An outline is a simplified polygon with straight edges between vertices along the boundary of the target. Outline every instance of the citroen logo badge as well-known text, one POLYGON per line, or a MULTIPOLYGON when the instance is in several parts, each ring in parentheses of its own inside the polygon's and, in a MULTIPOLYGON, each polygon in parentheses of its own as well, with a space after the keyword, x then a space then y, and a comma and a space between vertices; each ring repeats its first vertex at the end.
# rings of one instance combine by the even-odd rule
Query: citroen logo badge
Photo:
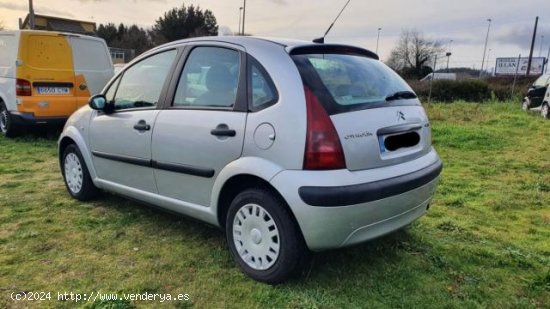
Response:
POLYGON ((398 110, 396 114, 397 118, 397 121, 406 120, 403 112, 399 111, 398 110))

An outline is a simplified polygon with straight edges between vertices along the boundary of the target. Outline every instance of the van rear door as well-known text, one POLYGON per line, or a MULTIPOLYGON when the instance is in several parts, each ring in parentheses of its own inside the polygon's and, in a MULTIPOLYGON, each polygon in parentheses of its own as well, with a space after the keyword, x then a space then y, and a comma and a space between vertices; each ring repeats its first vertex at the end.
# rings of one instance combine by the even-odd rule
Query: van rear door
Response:
POLYGON ((104 40, 95 38, 71 36, 70 39, 72 50, 74 64, 75 82, 76 100, 77 108, 87 104, 88 100, 91 95, 98 94, 112 77, 114 73, 114 69, 112 63, 109 51, 104 40))
POLYGON ((23 32, 21 42, 18 59, 22 60, 21 66, 17 68, 17 78, 27 80, 32 86, 32 95, 28 97, 24 97, 19 111, 32 113, 37 117, 45 117, 68 116, 76 109, 75 90, 75 80, 73 66, 73 58, 68 38, 56 33, 43 33, 23 32))

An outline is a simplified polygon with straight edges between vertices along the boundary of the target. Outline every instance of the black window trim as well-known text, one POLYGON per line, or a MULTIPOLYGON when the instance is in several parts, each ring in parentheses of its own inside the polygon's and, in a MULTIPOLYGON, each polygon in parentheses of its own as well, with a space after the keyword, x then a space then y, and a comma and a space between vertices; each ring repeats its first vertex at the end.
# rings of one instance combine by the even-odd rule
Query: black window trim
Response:
POLYGON ((248 79, 242 76, 246 76, 247 66, 247 61, 246 52, 235 47, 222 44, 217 44, 214 42, 192 42, 185 46, 182 54, 175 69, 172 80, 168 88, 168 92, 163 109, 172 110, 196 110, 215 111, 238 112, 247 112, 248 99, 245 91, 248 87, 248 79), (202 47, 207 47, 222 48, 238 52, 240 60, 239 82, 236 97, 236 101, 233 107, 211 106, 175 106, 173 105, 178 85, 186 63, 193 50, 202 47))
MULTIPOLYGON (((123 78, 126 71, 145 60, 162 53, 172 51, 176 51, 176 54, 172 64, 167 74, 168 74, 166 79, 161 90, 161 94, 158 101, 156 105, 151 107, 138 107, 122 109, 117 109, 119 110, 113 108, 111 114, 116 113, 120 113, 138 111, 159 110, 163 108, 165 101, 167 97, 167 91, 171 82, 173 78, 174 72, 177 67, 180 58, 183 52, 181 47, 171 46, 173 47, 154 51, 156 52, 141 57, 130 63, 130 66, 126 67, 110 82, 108 86, 102 94, 105 95, 109 91, 112 86, 116 87, 115 92, 113 98, 117 98, 116 97, 120 83, 123 78)), ((107 104, 115 104, 112 101, 107 104)))
POLYGON ((273 81, 271 77, 261 63, 252 56, 248 54, 247 57, 248 58, 247 65, 247 82, 248 86, 247 89, 248 111, 251 112, 257 112, 272 106, 279 102, 279 94, 278 90, 273 81), (256 107, 253 106, 253 93, 252 72, 252 68, 254 65, 263 76, 268 85, 271 89, 274 95, 274 98, 266 103, 256 107))

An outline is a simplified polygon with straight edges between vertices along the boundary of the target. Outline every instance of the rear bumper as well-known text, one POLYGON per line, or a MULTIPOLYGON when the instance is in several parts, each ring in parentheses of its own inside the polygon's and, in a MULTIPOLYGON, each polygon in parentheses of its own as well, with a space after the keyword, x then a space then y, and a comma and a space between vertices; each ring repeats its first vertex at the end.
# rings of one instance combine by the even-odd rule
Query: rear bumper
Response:
POLYGON ((343 206, 351 205, 375 201, 396 195, 404 193, 422 186, 430 182, 438 177, 442 169, 442 162, 438 160, 431 165, 415 172, 404 175, 372 182, 347 186, 321 187, 307 186, 299 188, 299 194, 302 200, 309 205, 322 207, 343 206))
POLYGON ((30 125, 49 124, 62 125, 67 121, 68 117, 35 117, 33 113, 10 112, 11 118, 14 124, 21 125, 30 125))
POLYGON ((284 171, 275 176, 271 182, 287 201, 298 222, 308 247, 315 251, 352 245, 372 239, 402 228, 425 214, 437 186, 442 168, 441 161, 433 149, 430 153, 418 159, 402 164, 361 171, 350 172, 346 170, 334 171, 284 171))

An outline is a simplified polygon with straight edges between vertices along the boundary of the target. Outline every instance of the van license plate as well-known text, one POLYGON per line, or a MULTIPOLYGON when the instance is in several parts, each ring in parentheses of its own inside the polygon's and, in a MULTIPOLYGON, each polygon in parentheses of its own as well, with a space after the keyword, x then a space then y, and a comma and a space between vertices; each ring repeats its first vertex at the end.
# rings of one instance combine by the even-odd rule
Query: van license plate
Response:
POLYGON ((69 94, 69 88, 67 87, 37 87, 37 93, 39 94, 43 94, 62 95, 69 94))

